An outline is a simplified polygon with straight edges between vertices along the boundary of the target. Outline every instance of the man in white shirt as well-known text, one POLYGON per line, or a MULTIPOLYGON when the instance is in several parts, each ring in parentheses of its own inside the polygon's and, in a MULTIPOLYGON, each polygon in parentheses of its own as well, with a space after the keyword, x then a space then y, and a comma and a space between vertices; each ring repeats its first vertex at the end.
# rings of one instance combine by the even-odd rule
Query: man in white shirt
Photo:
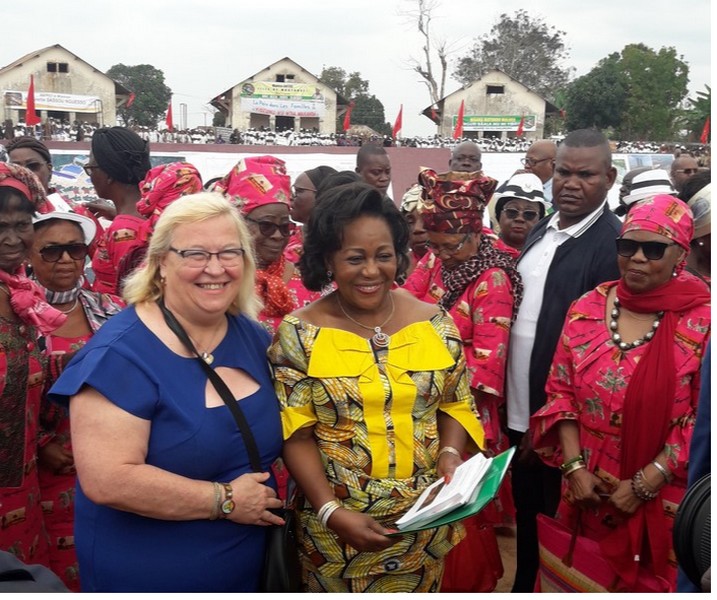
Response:
POLYGON ((544 464, 533 451, 528 428, 529 417, 545 403, 545 383, 567 311, 573 301, 602 282, 619 278, 615 242, 620 230, 620 220, 608 209, 606 197, 616 178, 616 169, 612 166, 611 153, 607 139, 598 131, 585 129, 571 132, 557 149, 553 179, 553 198, 557 211, 551 218, 542 221, 531 231, 518 264, 524 287, 524 295, 516 321, 511 330, 507 376, 506 396, 509 439, 518 449, 513 464, 512 481, 517 523, 517 569, 513 592, 532 592, 538 566, 537 513, 554 515, 560 496, 560 472, 544 464))

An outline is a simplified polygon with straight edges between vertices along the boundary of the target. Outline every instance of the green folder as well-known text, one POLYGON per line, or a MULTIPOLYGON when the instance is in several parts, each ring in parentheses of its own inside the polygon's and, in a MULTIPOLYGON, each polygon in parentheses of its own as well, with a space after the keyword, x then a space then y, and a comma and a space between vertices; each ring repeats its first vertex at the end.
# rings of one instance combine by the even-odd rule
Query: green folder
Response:
POLYGON ((406 529, 386 535, 392 537, 434 528, 465 519, 478 513, 496 496, 507 471, 516 448, 512 447, 504 452, 492 458, 490 466, 483 480, 479 493, 474 502, 461 506, 450 512, 439 517, 433 521, 418 526, 414 528, 410 526, 406 529))

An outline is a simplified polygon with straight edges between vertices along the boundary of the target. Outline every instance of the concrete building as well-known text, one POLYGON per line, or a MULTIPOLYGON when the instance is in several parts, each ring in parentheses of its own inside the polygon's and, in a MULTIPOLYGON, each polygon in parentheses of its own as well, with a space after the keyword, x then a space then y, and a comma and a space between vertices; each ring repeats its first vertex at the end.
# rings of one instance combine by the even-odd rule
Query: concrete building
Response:
POLYGON ((116 107, 125 102, 129 96, 129 90, 60 45, 56 44, 28 54, 0 69, 0 90, 3 96, 3 120, 10 119, 15 123, 24 122, 30 75, 34 76, 35 99, 36 111, 44 121, 49 117, 72 122, 76 121, 97 123, 101 126, 112 126, 116 124, 116 107))
POLYGON ((558 108, 545 99, 499 69, 495 69, 488 72, 480 79, 446 96, 435 105, 427 107, 422 113, 438 126, 438 134, 449 137, 453 134, 460 109, 461 102, 464 102, 463 136, 469 138, 506 138, 516 134, 522 117, 523 120, 523 136, 529 139, 543 139, 545 119, 547 115, 560 112, 558 108))
POLYGON ((297 131, 301 129, 315 129, 322 133, 336 133, 336 118, 346 111, 347 101, 313 75, 288 57, 284 57, 220 94, 211 100, 210 104, 226 115, 226 126, 240 130, 267 128, 274 130, 290 129, 297 131))

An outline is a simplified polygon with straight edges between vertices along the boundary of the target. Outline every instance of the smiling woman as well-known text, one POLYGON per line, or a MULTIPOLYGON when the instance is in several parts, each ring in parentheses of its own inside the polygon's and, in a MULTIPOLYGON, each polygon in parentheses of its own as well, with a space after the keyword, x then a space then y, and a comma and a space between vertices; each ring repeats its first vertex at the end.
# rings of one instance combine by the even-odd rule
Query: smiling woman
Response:
POLYGON ((202 193, 177 199, 161 214, 151 238, 145 265, 128 278, 124 294, 131 307, 107 323, 77 355, 50 392, 53 399, 70 408, 77 477, 76 538, 83 591, 247 591, 256 592, 264 554, 266 526, 283 522, 269 511, 281 506, 269 468, 281 449, 281 434, 277 403, 265 356, 270 337, 254 320, 259 305, 253 291, 255 268, 249 232, 235 207, 218 194, 202 193), (215 368, 241 406, 257 443, 263 472, 253 472, 241 434, 232 415, 208 380, 198 357, 215 368), (173 315, 196 349, 196 356, 175 334, 162 314, 173 315))

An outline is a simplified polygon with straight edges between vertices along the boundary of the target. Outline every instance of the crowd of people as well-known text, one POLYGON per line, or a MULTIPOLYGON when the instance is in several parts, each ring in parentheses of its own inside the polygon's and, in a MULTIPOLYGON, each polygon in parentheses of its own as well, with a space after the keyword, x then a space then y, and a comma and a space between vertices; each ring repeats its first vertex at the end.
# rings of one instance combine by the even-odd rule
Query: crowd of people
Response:
POLYGON ((392 164, 383 143, 361 145, 352 172, 317 164, 291 181, 283 161, 271 155, 243 158, 222 178, 207 185, 191 163, 150 164, 151 143, 129 128, 113 127, 93 130, 87 173, 102 202, 77 207, 53 190, 51 153, 35 136, 19 136, 7 143, 8 163, 0 162, 0 480, 0 550, 53 570, 70 590, 88 592, 253 592, 259 589, 268 527, 285 523, 275 510, 285 505, 295 513, 303 592, 488 592, 504 573, 495 532, 516 527, 517 564, 513 592, 552 591, 553 579, 543 577, 539 554, 549 525, 575 531, 598 544, 597 556, 612 573, 611 591, 688 591, 692 585, 679 570, 671 538, 674 515, 695 469, 706 470, 689 457, 710 455, 691 446, 700 397, 710 392, 699 380, 710 337, 711 178, 694 157, 683 153, 667 170, 644 169, 626 174, 615 213, 605 199, 617 176, 609 141, 597 130, 571 131, 559 145, 549 139, 525 143, 523 167, 502 183, 483 171, 482 147, 469 140, 453 141, 449 164, 424 167, 399 202, 388 197, 392 164), (426 488, 477 453, 493 456, 516 446, 510 471, 489 507, 466 520, 402 534, 395 526, 426 488))

